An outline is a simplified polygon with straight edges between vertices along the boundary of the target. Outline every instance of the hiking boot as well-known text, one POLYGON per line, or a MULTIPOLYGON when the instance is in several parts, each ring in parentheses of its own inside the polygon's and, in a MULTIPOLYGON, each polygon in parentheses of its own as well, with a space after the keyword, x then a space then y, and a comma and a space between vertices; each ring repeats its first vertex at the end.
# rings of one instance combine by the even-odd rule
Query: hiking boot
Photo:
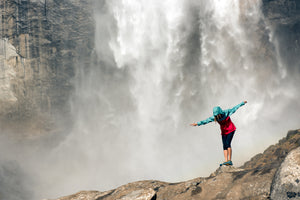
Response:
POLYGON ((231 160, 230 159, 227 163, 226 161, 226 165, 228 165, 232 166, 233 164, 231 160))
POLYGON ((226 162, 225 162, 221 164, 220 165, 220 166, 224 165, 229 166, 233 165, 232 161, 228 161, 226 162))

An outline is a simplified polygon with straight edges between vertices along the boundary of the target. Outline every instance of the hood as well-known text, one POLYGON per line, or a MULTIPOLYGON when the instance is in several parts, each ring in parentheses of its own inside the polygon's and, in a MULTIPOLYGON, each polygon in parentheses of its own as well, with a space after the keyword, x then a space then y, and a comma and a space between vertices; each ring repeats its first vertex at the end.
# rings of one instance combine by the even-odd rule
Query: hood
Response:
POLYGON ((220 108, 222 107, 216 106, 218 107, 214 107, 213 110, 213 115, 215 116, 219 114, 224 114, 224 111, 220 108))

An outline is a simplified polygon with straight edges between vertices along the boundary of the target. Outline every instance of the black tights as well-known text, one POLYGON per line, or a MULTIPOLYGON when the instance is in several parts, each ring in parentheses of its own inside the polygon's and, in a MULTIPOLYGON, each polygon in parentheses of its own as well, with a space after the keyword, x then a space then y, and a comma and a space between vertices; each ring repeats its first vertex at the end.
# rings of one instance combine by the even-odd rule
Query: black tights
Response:
POLYGON ((231 148, 231 142, 234 135, 235 131, 232 132, 226 135, 222 135, 223 149, 226 150, 229 148, 231 148))

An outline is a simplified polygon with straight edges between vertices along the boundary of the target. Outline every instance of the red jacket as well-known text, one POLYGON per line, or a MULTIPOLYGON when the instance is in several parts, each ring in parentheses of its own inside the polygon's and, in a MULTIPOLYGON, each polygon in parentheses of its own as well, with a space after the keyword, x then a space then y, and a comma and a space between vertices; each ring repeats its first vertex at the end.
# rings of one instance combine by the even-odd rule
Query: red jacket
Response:
POLYGON ((229 116, 227 118, 221 121, 218 121, 218 122, 220 125, 221 133, 222 135, 226 135, 236 130, 236 128, 234 124, 232 122, 229 116))

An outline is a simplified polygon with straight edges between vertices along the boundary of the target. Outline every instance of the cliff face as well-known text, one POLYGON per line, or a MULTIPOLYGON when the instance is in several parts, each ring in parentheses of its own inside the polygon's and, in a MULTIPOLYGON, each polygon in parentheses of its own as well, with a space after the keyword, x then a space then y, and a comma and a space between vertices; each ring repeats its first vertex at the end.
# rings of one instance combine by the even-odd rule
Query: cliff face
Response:
POLYGON ((90 62, 90 55, 93 48, 94 32, 94 25, 92 13, 92 2, 85 0, 46 0, 40 1, 8 0, 0 1, 0 10, 1 14, 0 27, 0 67, 1 71, 0 76, 0 122, 2 128, 19 132, 41 133, 54 129, 55 118, 67 118, 69 112, 68 99, 72 90, 71 80, 74 76, 75 71, 75 67, 80 67, 90 62))
POLYGON ((300 130, 289 131, 286 137, 279 141, 276 145, 272 145, 261 154, 256 155, 249 161, 239 168, 228 166, 223 166, 219 168, 207 178, 197 178, 189 181, 177 183, 168 183, 156 181, 141 181, 125 185, 113 190, 105 192, 89 191, 83 191, 73 195, 60 198, 56 200, 74 200, 78 199, 93 200, 134 200, 138 199, 143 200, 176 200, 199 199, 234 199, 232 200, 249 199, 257 200, 264 199, 269 199, 272 193, 272 199, 287 199, 298 198, 300 183, 299 177, 300 171, 299 165, 300 161, 300 130))
POLYGON ((300 61, 299 57, 300 53, 300 1, 296 0, 262 0, 262 10, 264 15, 266 19, 274 30, 273 29, 274 34, 278 41, 277 40, 279 50, 282 60, 285 64, 291 68, 293 73, 300 73, 300 61))
POLYGON ((262 7, 263 13, 268 20, 270 20, 270 22, 274 24, 279 24, 292 25, 299 23, 300 17, 300 2, 296 0, 275 0, 277 1, 271 0, 263 0, 262 3, 262 7))

